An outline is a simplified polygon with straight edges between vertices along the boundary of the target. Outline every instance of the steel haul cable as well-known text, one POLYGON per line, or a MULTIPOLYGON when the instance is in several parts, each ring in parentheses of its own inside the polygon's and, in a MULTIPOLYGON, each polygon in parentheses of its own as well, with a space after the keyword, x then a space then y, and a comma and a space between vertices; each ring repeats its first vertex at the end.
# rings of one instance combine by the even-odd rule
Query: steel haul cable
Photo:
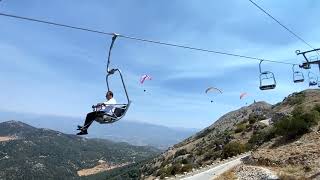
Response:
MULTIPOLYGON (((174 47, 181 48, 198 51, 217 54, 230 56, 248 59, 261 61, 261 60, 269 62, 282 64, 293 65, 299 65, 293 63, 281 61, 277 61, 268 59, 261 58, 248 56, 237 54, 231 53, 212 50, 194 47, 165 42, 146 39, 135 37, 118 34, 118 37, 139 41, 157 44, 174 47)), ((4 13, 0 13, 0 16, 3 16, 17 19, 35 22, 39 23, 52 25, 67 28, 85 31, 93 33, 97 33, 100 34, 113 36, 115 33, 106 32, 87 28, 79 27, 63 24, 47 21, 32 18, 20 16, 9 14, 4 13)))
MULTIPOLYGON (((308 46, 314 50, 315 48, 312 46, 302 38, 295 33, 291 30, 278 20, 269 13, 256 3, 252 0, 249 0, 251 3, 263 12, 272 19, 276 22, 281 26, 295 37, 308 46)), ((320 54, 317 51, 318 55, 320 54)))

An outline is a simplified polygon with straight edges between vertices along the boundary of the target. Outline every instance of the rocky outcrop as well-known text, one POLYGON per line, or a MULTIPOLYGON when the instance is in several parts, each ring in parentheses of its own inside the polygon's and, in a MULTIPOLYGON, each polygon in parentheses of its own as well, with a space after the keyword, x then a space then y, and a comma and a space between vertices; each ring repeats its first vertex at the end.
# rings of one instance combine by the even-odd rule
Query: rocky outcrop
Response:
POLYGON ((258 180, 256 179, 263 180, 278 180, 279 178, 276 173, 266 168, 261 167, 257 166, 253 166, 241 165, 234 169, 235 174, 238 179, 239 180, 258 180))
POLYGON ((320 168, 320 134, 317 132, 312 132, 302 136, 302 137, 295 141, 278 147, 273 147, 271 143, 268 147, 261 148, 254 152, 253 152, 251 157, 245 161, 246 164, 259 165, 264 166, 268 166, 276 168, 281 172, 293 165, 295 168, 292 167, 291 169, 296 169, 297 175, 305 174, 306 177, 310 176, 317 174, 320 168))

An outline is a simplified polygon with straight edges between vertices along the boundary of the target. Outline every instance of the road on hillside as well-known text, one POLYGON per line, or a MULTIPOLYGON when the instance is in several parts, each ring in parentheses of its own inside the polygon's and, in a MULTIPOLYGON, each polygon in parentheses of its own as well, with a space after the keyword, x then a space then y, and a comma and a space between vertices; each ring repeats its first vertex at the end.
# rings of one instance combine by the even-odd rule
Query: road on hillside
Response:
POLYGON ((202 172, 196 173, 198 174, 191 175, 188 177, 180 178, 183 180, 207 180, 211 179, 216 178, 223 173, 228 170, 240 164, 241 164, 241 159, 250 155, 250 153, 249 153, 242 155, 230 161, 225 162, 225 163, 214 166, 211 168, 202 172))

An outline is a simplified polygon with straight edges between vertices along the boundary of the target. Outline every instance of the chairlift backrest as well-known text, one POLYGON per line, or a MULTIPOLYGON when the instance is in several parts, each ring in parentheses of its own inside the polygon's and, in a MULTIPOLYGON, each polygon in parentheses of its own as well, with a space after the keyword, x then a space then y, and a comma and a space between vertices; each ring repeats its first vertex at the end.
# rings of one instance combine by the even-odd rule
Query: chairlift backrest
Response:
POLYGON ((294 69, 294 67, 297 65, 293 65, 292 67, 293 75, 293 82, 296 83, 304 82, 304 77, 303 73, 294 69))
POLYGON ((260 87, 259 85, 260 90, 270 90, 275 88, 276 86, 276 82, 275 77, 273 73, 269 71, 262 71, 261 66, 261 64, 263 60, 261 60, 259 64, 259 68, 260 76, 259 75, 260 81, 260 87), (270 83, 266 84, 264 81, 270 79, 271 79, 272 83, 270 83))
POLYGON ((309 86, 316 86, 318 83, 318 78, 319 77, 315 76, 315 74, 309 71, 308 75, 309 81, 309 86))

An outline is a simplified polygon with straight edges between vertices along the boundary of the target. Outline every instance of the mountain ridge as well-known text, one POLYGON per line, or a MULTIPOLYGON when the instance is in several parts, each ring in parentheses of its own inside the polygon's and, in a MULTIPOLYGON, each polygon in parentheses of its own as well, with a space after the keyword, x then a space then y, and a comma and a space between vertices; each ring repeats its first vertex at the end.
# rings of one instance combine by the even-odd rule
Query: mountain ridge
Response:
POLYGON ((0 135, 7 137, 17 137, 4 141, 0 141, 0 166, 1 170, 0 175, 0 179, 61 179, 62 177, 68 179, 79 179, 78 171, 95 167, 100 164, 101 161, 105 162, 107 168, 121 166, 124 164, 132 164, 139 162, 157 154, 160 151, 152 147, 133 146, 126 143, 116 143, 109 140, 99 139, 90 139, 81 137, 74 135, 61 133, 61 132, 43 128, 36 128, 19 121, 9 121, 0 123, 0 135))
MULTIPOLYGON (((135 145, 147 146, 149 145, 164 150, 176 143, 182 140, 196 132, 197 130, 194 129, 172 128, 164 126, 141 122, 137 122, 125 120, 123 120, 111 125, 101 125, 97 123, 93 123, 89 130, 89 135, 86 137, 93 138, 98 138, 111 139, 118 142, 126 142, 135 145)), ((61 132, 69 134, 77 134, 76 128, 78 124, 82 124, 83 120, 79 118, 65 117, 61 116, 41 115, 37 114, 37 115, 26 113, 19 113, 4 111, 0 112, 0 120, 11 120, 13 119, 22 121, 32 125, 39 128, 46 128, 60 131, 61 132)))
POLYGON ((307 132, 310 127, 320 120, 318 113, 320 118, 320 90, 316 89, 311 89, 291 94, 282 101, 274 105, 269 104, 265 102, 256 102, 252 104, 227 113, 221 117, 211 125, 181 142, 176 144, 148 163, 141 168, 143 178, 147 179, 162 178, 185 172, 191 171, 192 169, 201 167, 246 151, 258 148, 266 142, 273 138, 277 137, 287 133, 285 128, 291 128, 291 134, 298 133, 307 132), (295 121, 295 125, 291 127, 286 121, 295 121), (295 129, 300 126, 305 130, 295 129), (296 116, 301 118, 292 119, 296 116), (300 115, 307 114, 304 116, 300 115))

